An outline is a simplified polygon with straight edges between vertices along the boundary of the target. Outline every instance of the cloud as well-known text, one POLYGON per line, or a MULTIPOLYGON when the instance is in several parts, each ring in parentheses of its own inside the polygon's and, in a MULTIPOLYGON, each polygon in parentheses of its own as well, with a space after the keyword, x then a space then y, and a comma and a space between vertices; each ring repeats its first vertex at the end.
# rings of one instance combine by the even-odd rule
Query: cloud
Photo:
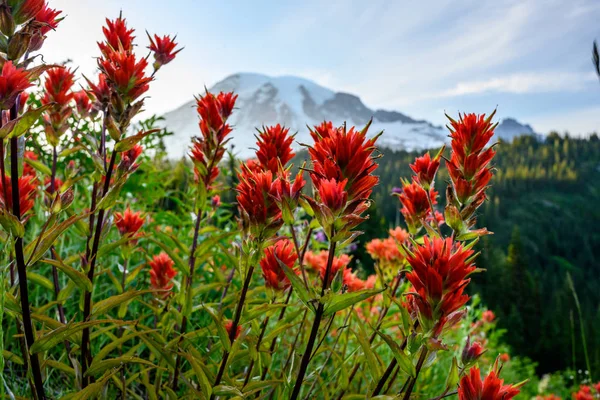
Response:
POLYGON ((587 74, 567 72, 527 72, 525 73, 516 73, 484 80, 477 80, 460 82, 450 89, 428 96, 432 98, 462 96, 490 92, 494 92, 518 94, 575 91, 584 90, 590 82, 595 81, 597 77, 592 73, 587 74))

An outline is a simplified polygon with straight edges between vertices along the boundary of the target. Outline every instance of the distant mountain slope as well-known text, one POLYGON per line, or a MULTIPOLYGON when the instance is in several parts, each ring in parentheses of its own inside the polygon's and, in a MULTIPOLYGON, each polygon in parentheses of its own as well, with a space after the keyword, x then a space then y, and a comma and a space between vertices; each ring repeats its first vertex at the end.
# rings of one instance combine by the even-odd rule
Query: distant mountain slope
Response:
MULTIPOLYGON (((416 120, 397 111, 373 110, 364 105, 358 96, 351 94, 333 91, 309 80, 292 76, 270 77, 265 75, 250 73, 238 73, 230 76, 211 87, 210 92, 233 91, 239 96, 234 113, 230 121, 235 128, 232 134, 232 143, 238 156, 244 158, 252 156, 255 143, 255 128, 278 123, 283 124, 297 133, 296 142, 308 142, 308 126, 319 124, 326 119, 340 125, 344 122, 361 128, 373 117, 373 124, 369 132, 374 134, 382 130, 386 131, 378 141, 380 146, 395 149, 415 150, 439 147, 447 141, 447 130, 423 120, 416 120)), ((165 114, 166 126, 176 134, 166 139, 167 151, 171 157, 180 157, 186 153, 190 144, 190 138, 199 134, 198 127, 198 117, 194 108, 195 102, 191 101, 178 108, 165 114)), ((508 140, 521 133, 534 133, 530 126, 522 125, 512 119, 507 119, 500 124, 497 130, 498 136, 508 140)))

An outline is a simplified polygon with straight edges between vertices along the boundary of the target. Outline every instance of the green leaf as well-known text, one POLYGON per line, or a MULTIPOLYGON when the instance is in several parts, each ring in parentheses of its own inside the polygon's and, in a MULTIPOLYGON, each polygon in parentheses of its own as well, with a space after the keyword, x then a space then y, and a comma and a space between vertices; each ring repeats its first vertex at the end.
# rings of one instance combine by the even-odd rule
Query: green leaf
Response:
POLYGON ((96 321, 91 321, 69 324, 58 328, 51 331, 40 338, 31 346, 30 351, 31 354, 46 351, 53 348, 53 347, 86 328, 105 323, 108 323, 116 325, 126 325, 132 323, 130 322, 111 320, 94 320, 96 321))
POLYGON ((28 259, 28 266, 35 264, 39 260, 41 259, 48 249, 52 246, 60 235, 76 222, 90 215, 88 212, 80 215, 75 215, 67 219, 61 223, 54 226, 45 232, 36 249, 37 240, 32 242, 25 248, 26 259, 28 259), (36 252, 32 254, 33 250, 36 252))
POLYGON ((42 259, 41 262, 51 265, 55 266, 59 270, 67 275, 78 287, 87 292, 91 292, 93 287, 92 283, 87 276, 83 273, 69 266, 64 264, 61 260, 57 258, 56 260, 50 259, 42 259))
POLYGON ((341 294, 332 294, 328 300, 325 305, 324 316, 330 315, 353 305, 361 301, 369 298, 377 294, 382 292, 388 288, 386 287, 379 289, 368 289, 352 292, 341 294))
POLYGON ((370 344, 361 325, 360 324, 361 328, 358 332, 353 330, 352 330, 354 334, 357 338, 365 356, 365 358, 370 369, 373 377, 377 377, 382 376, 381 365, 377 357, 373 351, 371 344, 370 344))
POLYGON ((152 130, 136 133, 138 134, 123 139, 118 142, 115 146, 115 151, 119 152, 123 152, 127 151, 131 149, 145 137, 153 133, 159 132, 161 129, 152 129, 152 130))
POLYGON ((45 359, 47 360, 44 360, 44 365, 59 370, 75 377, 75 370, 71 367, 63 363, 49 359, 45 359))
POLYGON ((212 385, 209 381, 201 365, 201 362, 194 357, 190 354, 186 353, 180 353, 180 355, 184 357, 190 364, 198 380, 200 387, 202 393, 208 398, 212 395, 212 385))
POLYGON ((92 399, 99 395, 102 390, 109 379, 119 371, 116 370, 109 373, 109 372, 97 382, 90 384, 84 389, 76 393, 72 393, 62 397, 61 400, 75 400, 73 399, 81 400, 85 400, 92 399))
POLYGON ((309 293, 309 292, 304 283, 296 273, 284 263, 280 260, 279 260, 275 254, 275 257, 279 265, 282 269, 289 280, 294 290, 300 299, 312 312, 316 311, 312 302, 314 300, 309 293))
POLYGON ((107 312, 113 308, 119 306, 121 303, 126 302, 143 294, 150 293, 160 292, 160 290, 141 290, 137 291, 128 291, 124 293, 107 298, 94 304, 92 310, 92 315, 99 315, 103 314, 107 312))
POLYGON ((119 197, 121 191, 127 179, 127 175, 124 175, 117 181, 112 185, 106 194, 97 205, 97 209, 104 209, 104 210, 112 208, 116 203, 119 197))
POLYGON ((3 357, 5 361, 10 361, 19 365, 24 365, 24 362, 22 358, 6 350, 2 350, 2 357, 3 357))
POLYGON ((25 232, 23 224, 13 215, 3 208, 0 211, 0 225, 8 232, 10 232, 13 237, 23 237, 25 232))
POLYGON ((31 159, 29 158, 24 158, 23 161, 27 164, 43 174, 49 176, 52 174, 51 169, 40 161, 31 159))
POLYGON ((267 380, 265 381, 254 381, 247 384, 244 388, 244 395, 246 396, 253 393, 261 390, 265 388, 273 388, 279 385, 284 381, 280 380, 267 380))
POLYGON ((54 288, 53 283, 47 278, 43 276, 36 273, 30 272, 28 272, 27 275, 28 280, 33 282, 40 286, 49 290, 53 290, 54 288))
POLYGON ((459 370, 457 361, 456 357, 453 357, 452 361, 452 365, 447 378, 446 383, 446 388, 450 390, 451 390, 457 386, 459 382, 459 370))
POLYGON ((400 368, 401 369, 412 377, 416 377, 416 369, 411 360, 392 337, 381 332, 377 331, 376 332, 388 345, 392 351, 394 356, 397 361, 400 368))
POLYGON ((214 310, 211 307, 206 306, 202 307, 208 312, 212 319, 217 329, 217 332, 224 349, 227 351, 231 351, 231 344, 228 333, 223 324, 223 323, 214 310))
POLYGON ((14 138, 19 137, 26 133, 30 128, 40 117, 43 112, 53 106, 53 104, 47 104, 36 109, 30 110, 25 113, 18 118, 10 121, 3 126, 0 130, 0 138, 6 138, 4 137, 14 138))
POLYGON ((151 362, 137 357, 129 356, 123 356, 115 358, 108 359, 96 362, 92 362, 88 370, 86 371, 85 376, 92 376, 97 374, 102 373, 108 369, 118 367, 124 364, 140 364, 148 366, 152 368, 159 368, 151 362))

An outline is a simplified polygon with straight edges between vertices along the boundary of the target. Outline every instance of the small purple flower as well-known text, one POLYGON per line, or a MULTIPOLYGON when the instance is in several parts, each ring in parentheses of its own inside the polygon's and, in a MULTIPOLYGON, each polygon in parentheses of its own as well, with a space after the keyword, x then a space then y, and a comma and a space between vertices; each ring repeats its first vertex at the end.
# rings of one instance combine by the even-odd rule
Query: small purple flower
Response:
POLYGON ((402 188, 400 187, 393 187, 391 193, 393 196, 394 194, 398 195, 402 193, 402 188))
POLYGON ((350 244, 348 248, 349 252, 353 252, 357 250, 358 248, 358 247, 357 243, 354 242, 350 244))
POLYGON ((327 238, 324 232, 325 231, 318 231, 315 235, 316 240, 320 242, 326 242, 327 240, 327 238))

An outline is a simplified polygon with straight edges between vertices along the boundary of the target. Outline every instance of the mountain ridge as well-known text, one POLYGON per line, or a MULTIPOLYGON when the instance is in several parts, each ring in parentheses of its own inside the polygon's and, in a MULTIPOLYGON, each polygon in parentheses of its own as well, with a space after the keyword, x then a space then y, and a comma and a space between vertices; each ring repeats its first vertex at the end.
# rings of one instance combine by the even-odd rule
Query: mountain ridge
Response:
MULTIPOLYGON (((317 125, 326 120, 338 125, 345 123, 361 127, 366 125, 372 118, 373 122, 369 131, 372 135, 383 130, 383 134, 378 141, 379 146, 393 149, 418 150, 440 147, 448 141, 448 131, 425 120, 415 119, 397 110, 372 109, 365 105, 359 96, 351 93, 334 91, 305 78, 288 75, 273 77, 256 73, 238 73, 229 76, 215 84, 209 91, 215 93, 222 91, 234 91, 238 96, 235 110, 229 122, 235 128, 231 135, 236 155, 242 158, 252 157, 255 144, 254 132, 257 127, 281 123, 297 134, 296 142, 307 142, 309 138, 307 126, 317 125)), ((190 101, 164 115, 165 126, 175 134, 165 139, 165 144, 170 157, 180 157, 187 153, 191 137, 199 135, 198 119, 195 109, 195 101, 190 101)), ((496 129, 497 137, 507 140, 521 134, 535 134, 531 126, 522 124, 512 118, 505 118, 496 129)))

